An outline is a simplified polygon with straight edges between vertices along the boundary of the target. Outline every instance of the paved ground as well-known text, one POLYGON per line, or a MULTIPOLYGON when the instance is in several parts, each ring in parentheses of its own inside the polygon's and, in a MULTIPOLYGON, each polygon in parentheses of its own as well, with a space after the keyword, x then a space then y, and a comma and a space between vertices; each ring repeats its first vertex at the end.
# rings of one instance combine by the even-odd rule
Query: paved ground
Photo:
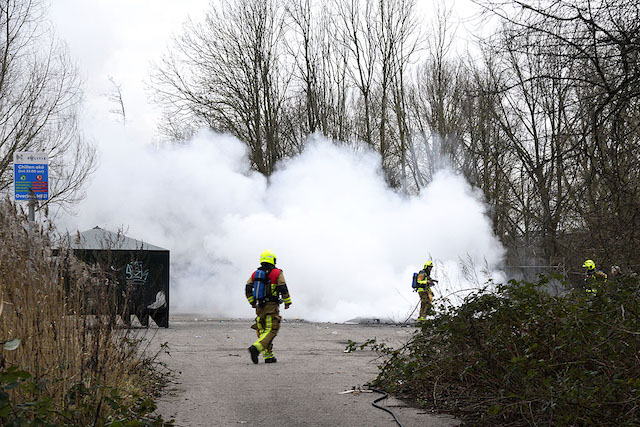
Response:
MULTIPOLYGON (((151 331, 154 347, 167 341, 170 355, 165 354, 160 357, 176 375, 159 402, 158 412, 168 419, 173 418, 178 426, 391 426, 396 425, 391 415, 370 405, 380 395, 373 393, 339 394, 344 391, 362 385, 375 378, 379 361, 376 354, 370 351, 343 352, 349 339, 358 342, 373 338, 391 345, 400 345, 413 333, 413 328, 384 325, 356 325, 296 322, 283 323, 279 334, 274 343, 274 352, 278 360, 276 364, 252 363, 246 348, 255 340, 255 332, 248 327, 254 322, 247 320, 231 320, 209 319, 191 315, 173 315, 170 321, 170 328, 151 331)), ((454 426, 460 424, 451 417, 431 414, 406 406, 403 402, 390 398, 380 403, 394 411, 404 426, 454 426)))

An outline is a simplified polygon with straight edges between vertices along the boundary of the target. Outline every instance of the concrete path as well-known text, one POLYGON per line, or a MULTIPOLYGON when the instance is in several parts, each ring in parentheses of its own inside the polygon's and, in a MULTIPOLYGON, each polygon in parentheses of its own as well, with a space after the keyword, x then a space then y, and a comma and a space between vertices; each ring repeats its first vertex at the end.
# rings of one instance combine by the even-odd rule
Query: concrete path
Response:
MULTIPOLYGON (((355 325, 297 322, 284 322, 274 344, 274 352, 278 360, 276 364, 264 364, 261 356, 258 366, 251 362, 247 348, 256 338, 250 320, 228 320, 210 319, 187 315, 174 315, 170 320, 170 329, 153 329, 148 336, 153 336, 152 347, 158 348, 161 343, 167 342, 170 355, 164 354, 159 358, 176 374, 159 403, 158 412, 168 419, 173 418, 178 426, 390 426, 396 425, 391 415, 370 405, 380 395, 375 393, 339 394, 344 391, 362 385, 376 377, 379 360, 375 352, 358 350, 353 353, 343 353, 349 339, 360 343, 370 338, 398 347, 413 334, 413 328, 384 325, 355 325)), ((457 426, 459 422, 448 416, 429 414, 417 409, 406 406, 403 402, 390 398, 380 403, 393 411, 405 427, 418 426, 457 426)))

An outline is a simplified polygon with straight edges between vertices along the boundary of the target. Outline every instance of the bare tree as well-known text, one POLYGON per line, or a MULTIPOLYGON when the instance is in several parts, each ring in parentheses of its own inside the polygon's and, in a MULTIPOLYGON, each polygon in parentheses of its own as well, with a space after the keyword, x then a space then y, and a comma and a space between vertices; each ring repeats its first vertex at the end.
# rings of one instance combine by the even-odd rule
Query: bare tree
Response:
POLYGON ((338 39, 347 53, 345 57, 350 85, 354 94, 351 107, 356 123, 355 139, 362 141, 380 153, 387 182, 393 187, 406 184, 404 164, 408 137, 404 80, 408 65, 421 42, 415 11, 415 4, 413 0, 361 0, 341 1, 335 0, 335 4, 338 39))
POLYGON ((320 112, 322 100, 321 82, 324 77, 322 67, 322 48, 320 44, 322 35, 321 31, 326 30, 315 22, 316 16, 313 9, 311 0, 301 0, 290 3, 286 10, 291 18, 293 30, 296 37, 288 45, 290 55, 294 58, 301 84, 301 89, 304 95, 304 109, 306 113, 306 124, 302 126, 303 132, 313 133, 322 128, 323 121, 320 112))
POLYGON ((405 85, 404 81, 410 64, 423 42, 418 19, 416 17, 415 4, 414 0, 392 0, 390 1, 378 1, 378 12, 379 22, 375 29, 376 42, 379 52, 380 63, 377 75, 377 87, 379 106, 378 131, 379 135, 378 150, 381 156, 388 183, 395 188, 401 184, 406 189, 406 158, 407 144, 411 142, 408 129, 405 85))
POLYGON ((126 114, 124 102, 122 92, 122 88, 121 84, 117 83, 113 77, 109 76, 109 81, 113 86, 112 90, 105 94, 107 100, 115 105, 115 106, 108 111, 121 117, 122 123, 124 125, 126 125, 126 114))
POLYGON ((346 67, 344 47, 334 41, 335 21, 326 5, 315 3, 310 0, 296 0, 289 2, 287 9, 291 23, 287 44, 289 55, 296 67, 293 76, 294 84, 290 85, 289 110, 287 116, 291 122, 297 122, 291 126, 298 142, 297 146, 302 150, 302 144, 310 133, 319 132, 328 137, 341 140, 347 139, 350 132, 350 119, 346 110, 346 100, 348 93, 346 86, 346 67), (305 111, 304 120, 301 120, 300 111, 305 111))
POLYGON ((537 222, 544 254, 548 256, 556 252, 558 235, 563 238, 562 249, 573 252, 570 257, 596 256, 617 263, 626 258, 637 264, 640 252, 634 242, 639 237, 640 219, 640 184, 637 178, 640 171, 640 126, 637 113, 640 109, 640 4, 636 3, 617 0, 516 1, 508 2, 478 1, 507 24, 507 36, 497 45, 511 56, 503 71, 512 70, 512 84, 502 88, 511 93, 521 91, 501 114, 509 123, 501 120, 525 173, 528 191, 534 191, 535 199, 527 198, 527 220, 537 222))
POLYGON ((521 204, 516 207, 526 213, 529 229, 525 229, 525 237, 529 244, 535 244, 541 248, 540 258, 546 262, 553 262, 558 252, 558 228, 569 206, 570 201, 565 184, 574 184, 568 178, 572 167, 564 161, 575 155, 577 144, 573 134, 575 119, 569 114, 572 89, 558 77, 573 73, 572 65, 550 60, 539 53, 538 43, 529 42, 521 46, 514 46, 514 35, 506 29, 498 46, 504 57, 502 86, 503 96, 494 112, 508 142, 508 148, 513 154, 525 179, 529 184, 526 194, 519 194, 521 204), (543 75, 549 78, 537 79, 533 77, 543 75), (531 236, 537 237, 531 242, 531 236))
POLYGON ((436 8, 426 52, 427 56, 416 72, 412 95, 411 106, 416 134, 416 139, 421 142, 420 152, 423 153, 422 166, 418 170, 421 181, 428 182, 434 172, 446 164, 459 168, 464 158, 460 151, 466 124, 467 116, 462 114, 461 107, 465 85, 465 77, 462 62, 452 57, 451 48, 455 34, 455 29, 451 22, 451 9, 447 9, 443 4, 436 8))
POLYGON ((153 85, 155 89, 155 98, 169 113, 192 126, 206 126, 214 130, 232 133, 249 145, 251 163, 260 173, 271 174, 277 160, 287 155, 281 128, 281 117, 288 85, 291 78, 285 71, 283 38, 285 13, 275 0, 238 0, 225 1, 208 12, 203 23, 188 22, 181 35, 175 38, 174 51, 165 56, 161 63, 154 68, 153 85))
POLYGON ((340 22, 338 28, 338 42, 343 44, 349 54, 347 71, 352 82, 358 90, 362 104, 361 108, 355 107, 362 112, 360 120, 362 129, 356 136, 374 149, 372 98, 374 83, 374 75, 378 61, 379 52, 376 46, 375 28, 378 18, 374 0, 349 0, 343 1, 335 0, 334 4, 336 10, 337 18, 340 22))
POLYGON ((409 191, 407 171, 411 169, 416 186, 416 190, 420 189, 423 185, 418 166, 414 142, 414 130, 411 123, 409 103, 408 73, 414 58, 421 49, 424 43, 424 33, 419 30, 421 23, 415 12, 415 3, 411 1, 400 1, 397 8, 399 11, 396 15, 396 40, 392 50, 391 59, 393 72, 391 76, 392 105, 395 115, 397 134, 395 138, 398 151, 400 171, 400 180, 403 191, 406 195, 409 191), (411 161, 409 162, 407 156, 408 152, 411 161))
POLYGON ((495 58, 491 52, 486 52, 482 63, 474 62, 468 65, 467 76, 462 91, 465 95, 462 101, 459 112, 467 121, 466 128, 463 138, 463 158, 462 171, 470 182, 482 190, 489 205, 495 233, 510 250, 508 256, 517 251, 523 231, 521 227, 522 221, 515 208, 520 202, 519 196, 522 192, 517 178, 519 177, 517 159, 508 148, 509 143, 495 113, 503 101, 504 94, 501 90, 503 85, 495 58))
POLYGON ((48 203, 59 203, 67 207, 83 196, 82 187, 95 168, 95 149, 86 143, 77 126, 76 114, 82 93, 76 70, 66 54, 63 46, 54 39, 47 25, 45 10, 42 4, 35 0, 1 0, 0 5, 0 93, 0 192, 7 192, 13 180, 11 165, 15 151, 40 151, 48 153, 50 161, 50 198, 48 203))

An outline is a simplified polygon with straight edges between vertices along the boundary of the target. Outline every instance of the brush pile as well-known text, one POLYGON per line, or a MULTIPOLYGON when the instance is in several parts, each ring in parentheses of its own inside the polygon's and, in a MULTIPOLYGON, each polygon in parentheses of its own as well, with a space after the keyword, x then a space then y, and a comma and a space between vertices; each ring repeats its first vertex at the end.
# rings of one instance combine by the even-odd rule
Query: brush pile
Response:
POLYGON ((638 279, 634 276, 607 281, 600 286, 596 295, 590 295, 580 289, 573 289, 560 296, 553 297, 546 291, 548 279, 542 277, 537 283, 513 282, 471 294, 460 306, 446 308, 442 305, 432 319, 428 320, 404 347, 395 349, 373 344, 387 356, 375 384, 398 396, 411 399, 424 408, 441 412, 449 412, 472 424, 489 425, 640 425, 640 288, 638 279))

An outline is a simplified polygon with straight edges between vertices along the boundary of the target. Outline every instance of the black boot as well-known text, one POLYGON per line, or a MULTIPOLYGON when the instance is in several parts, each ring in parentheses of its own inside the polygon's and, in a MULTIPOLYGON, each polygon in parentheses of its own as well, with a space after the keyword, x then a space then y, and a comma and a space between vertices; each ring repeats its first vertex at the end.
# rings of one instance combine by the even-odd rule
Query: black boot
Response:
POLYGON ((249 354, 250 352, 251 359, 254 364, 258 364, 258 360, 259 352, 257 348, 253 345, 248 348, 249 354))
POLYGON ((275 357, 265 358, 265 363, 276 363, 277 361, 277 359, 275 357))

